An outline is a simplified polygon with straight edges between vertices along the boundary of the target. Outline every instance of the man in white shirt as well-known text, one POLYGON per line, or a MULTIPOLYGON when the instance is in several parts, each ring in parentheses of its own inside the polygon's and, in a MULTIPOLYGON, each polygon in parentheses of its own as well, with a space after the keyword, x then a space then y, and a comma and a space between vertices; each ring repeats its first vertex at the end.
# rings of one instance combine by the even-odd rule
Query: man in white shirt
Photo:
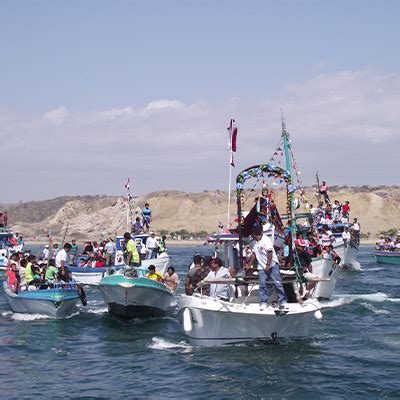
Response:
POLYGON ((357 243, 361 242, 360 241, 360 225, 357 218, 354 218, 354 220, 351 226, 351 228, 353 231, 355 238, 356 236, 357 243))
POLYGON ((279 267, 279 261, 273 246, 271 239, 262 232, 261 228, 254 228, 252 232, 252 236, 255 240, 252 244, 252 249, 253 253, 249 261, 249 265, 252 265, 256 258, 258 263, 259 286, 260 300, 260 311, 268 307, 268 289, 266 283, 267 279, 273 283, 275 287, 278 296, 279 308, 284 310, 288 309, 286 296, 282 285, 279 267))
MULTIPOLYGON (((228 278, 232 278, 227 268, 223 267, 221 259, 217 258, 213 258, 211 261, 211 270, 208 274, 205 279, 214 279, 218 278, 222 279, 223 278, 227 279, 228 278)), ((228 289, 228 285, 224 283, 220 283, 216 284, 210 284, 210 297, 216 298, 227 301, 229 300, 228 289)))
POLYGON ((349 231, 347 227, 346 227, 342 233, 342 237, 344 244, 345 248, 347 248, 347 246, 350 240, 351 236, 349 231))
POLYGON ((104 249, 106 253, 106 266, 109 266, 114 265, 114 258, 115 250, 115 246, 111 238, 110 237, 108 241, 104 247, 104 249))
POLYGON ((157 257, 158 249, 159 246, 157 240, 153 231, 151 231, 149 236, 146 241, 146 245, 147 255, 146 259, 153 259, 157 257))
POLYGON ((58 279, 62 281, 68 282, 72 279, 72 275, 69 271, 66 265, 68 257, 68 254, 71 250, 71 244, 69 243, 65 243, 62 249, 57 253, 55 261, 56 265, 58 269, 58 279))

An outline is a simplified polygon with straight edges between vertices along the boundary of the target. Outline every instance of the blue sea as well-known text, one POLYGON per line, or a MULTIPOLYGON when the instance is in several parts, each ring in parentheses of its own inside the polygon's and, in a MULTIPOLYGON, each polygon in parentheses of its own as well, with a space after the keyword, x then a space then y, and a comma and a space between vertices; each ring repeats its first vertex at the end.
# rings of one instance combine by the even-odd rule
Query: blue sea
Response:
MULTIPOLYGON (((314 321, 309 338, 278 343, 231 346, 216 348, 196 348, 190 346, 177 320, 172 317, 123 321, 108 314, 100 293, 96 288, 87 289, 88 307, 79 307, 77 314, 66 320, 52 320, 41 317, 11 313, 3 297, 0 297, 0 398, 143 398, 158 399, 195 398, 240 399, 259 398, 300 399, 400 398, 400 280, 398 266, 376 264, 370 247, 362 247, 358 259, 360 265, 357 270, 342 270, 337 284, 335 297, 324 306, 322 321, 314 321)), ((182 283, 193 253, 211 254, 212 247, 170 247, 169 251, 182 283)))

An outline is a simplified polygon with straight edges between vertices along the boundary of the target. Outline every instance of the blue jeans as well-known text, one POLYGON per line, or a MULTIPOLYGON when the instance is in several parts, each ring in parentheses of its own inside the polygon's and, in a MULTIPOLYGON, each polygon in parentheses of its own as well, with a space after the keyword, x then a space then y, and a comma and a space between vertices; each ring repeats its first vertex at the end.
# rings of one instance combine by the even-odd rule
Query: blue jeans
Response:
POLYGON ((155 259, 157 256, 157 251, 158 250, 154 249, 149 248, 148 251, 148 253, 146 259, 155 259))
POLYGON ((279 270, 279 265, 273 262, 268 273, 264 269, 258 270, 259 278, 259 289, 260 299, 261 303, 268 303, 268 291, 266 281, 268 278, 268 281, 272 281, 276 289, 279 304, 286 303, 287 299, 281 282, 281 278, 279 270))

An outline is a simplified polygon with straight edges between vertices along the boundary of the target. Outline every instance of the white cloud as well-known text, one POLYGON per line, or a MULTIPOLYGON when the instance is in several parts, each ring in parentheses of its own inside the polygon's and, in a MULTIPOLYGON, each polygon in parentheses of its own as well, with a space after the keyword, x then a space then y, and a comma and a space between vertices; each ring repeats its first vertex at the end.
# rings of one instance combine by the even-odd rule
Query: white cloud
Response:
POLYGON ((42 117, 52 122, 57 125, 60 125, 64 123, 69 114, 67 110, 64 106, 61 106, 57 108, 49 111, 43 114, 42 117))
POLYGON ((400 74, 385 75, 370 69, 355 71, 342 71, 332 74, 318 74, 313 79, 288 85, 274 95, 251 101, 235 98, 220 100, 203 100, 188 104, 180 100, 156 100, 138 107, 132 105, 104 110, 69 113, 64 106, 34 118, 6 109, 0 110, 0 137, 5 145, 0 148, 0 162, 3 167, 9 162, 19 166, 20 172, 7 184, 8 192, 18 199, 30 197, 19 184, 29 173, 31 184, 45 189, 51 198, 56 187, 63 192, 56 194, 105 192, 119 193, 119 179, 125 180, 127 173, 134 177, 136 190, 141 193, 164 188, 175 188, 183 190, 226 188, 228 162, 226 129, 229 119, 234 115, 239 129, 237 153, 235 157, 237 169, 268 160, 280 136, 280 107, 284 111, 287 127, 292 136, 295 155, 302 172, 305 183, 312 181, 316 169, 332 184, 400 184, 397 178, 383 171, 398 171, 397 150, 400 146, 400 121, 397 116, 400 105, 400 74), (48 169, 45 160, 54 160, 54 154, 59 154, 61 148, 63 153, 48 169), (43 119, 53 121, 52 125, 44 123, 43 119), (61 178, 63 185, 55 184, 61 178))
POLYGON ((172 100, 162 99, 163 100, 158 100, 150 102, 146 107, 146 111, 160 110, 165 109, 169 109, 180 110, 184 108, 185 106, 186 105, 182 102, 176 100, 172 100))

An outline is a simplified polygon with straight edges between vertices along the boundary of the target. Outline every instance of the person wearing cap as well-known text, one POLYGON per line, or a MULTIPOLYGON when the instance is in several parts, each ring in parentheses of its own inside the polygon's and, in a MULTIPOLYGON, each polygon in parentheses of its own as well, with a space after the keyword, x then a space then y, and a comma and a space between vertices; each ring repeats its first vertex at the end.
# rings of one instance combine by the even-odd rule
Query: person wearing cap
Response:
POLYGON ((146 259, 153 259, 157 257, 159 246, 158 242, 153 231, 150 231, 150 236, 147 238, 146 243, 147 256, 146 259))
POLYGON ((128 232, 127 231, 124 235, 125 244, 126 252, 126 265, 134 267, 140 266, 141 262, 139 254, 135 243, 131 237, 130 233, 128 232))
POLYGON ((262 232, 261 227, 255 227, 252 231, 252 236, 254 240, 252 244, 252 251, 253 253, 249 261, 249 265, 252 265, 256 259, 259 265, 257 266, 259 279, 260 307, 260 311, 268 307, 268 299, 269 295, 266 280, 272 281, 272 282, 276 290, 280 309, 287 309, 287 299, 282 285, 279 267, 279 261, 270 238, 262 232))
MULTIPOLYGON (((211 263, 211 270, 208 274, 205 279, 227 279, 232 278, 227 268, 222 266, 222 260, 219 258, 212 258, 211 263)), ((228 286, 226 283, 211 283, 210 286, 210 291, 209 296, 215 298, 226 301, 229 301, 228 286)))
POLYGON ((148 268, 148 273, 146 274, 146 278, 154 280, 161 282, 164 282, 164 279, 161 273, 157 271, 156 272, 156 268, 154 265, 150 265, 148 268))
POLYGON ((45 247, 42 252, 43 254, 43 261, 46 262, 49 260, 50 252, 48 243, 47 245, 46 243, 45 247))

